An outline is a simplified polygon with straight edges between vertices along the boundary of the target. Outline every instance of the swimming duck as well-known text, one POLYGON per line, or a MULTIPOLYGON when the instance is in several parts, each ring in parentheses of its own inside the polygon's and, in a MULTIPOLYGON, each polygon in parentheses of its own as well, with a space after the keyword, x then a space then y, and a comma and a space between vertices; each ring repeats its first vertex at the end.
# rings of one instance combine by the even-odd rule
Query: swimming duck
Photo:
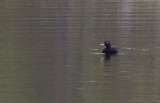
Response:
POLYGON ((102 53, 110 54, 114 54, 118 53, 118 48, 114 46, 111 46, 111 45, 110 41, 106 41, 102 44, 99 45, 106 46, 102 51, 102 53))

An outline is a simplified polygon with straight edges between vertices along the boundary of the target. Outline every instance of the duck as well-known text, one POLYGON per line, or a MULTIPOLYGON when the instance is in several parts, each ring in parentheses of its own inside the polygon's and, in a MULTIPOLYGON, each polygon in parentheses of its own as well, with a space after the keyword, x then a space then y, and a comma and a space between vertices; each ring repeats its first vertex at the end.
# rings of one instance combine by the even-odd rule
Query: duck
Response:
POLYGON ((118 48, 115 46, 111 46, 111 45, 110 41, 106 41, 102 44, 99 45, 104 46, 106 47, 102 50, 102 53, 109 54, 117 54, 118 52, 118 48))

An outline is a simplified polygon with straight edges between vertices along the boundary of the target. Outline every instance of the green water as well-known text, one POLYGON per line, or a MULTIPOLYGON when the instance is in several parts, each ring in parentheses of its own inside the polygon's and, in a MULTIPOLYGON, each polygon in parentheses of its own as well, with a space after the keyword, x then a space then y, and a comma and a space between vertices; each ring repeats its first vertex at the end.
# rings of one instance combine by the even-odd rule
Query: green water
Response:
POLYGON ((93 0, 89 1, 71 0, 19 0, 14 1, 8 0, 2 0, 0 3, 0 102, 3 103, 156 103, 160 102, 160 68, 160 28, 160 0, 124 0, 120 1, 114 0, 100 0, 102 1, 93 0), (104 56, 100 51, 104 48, 98 45, 106 40, 110 40, 112 44, 118 46, 120 53, 113 56, 104 56))

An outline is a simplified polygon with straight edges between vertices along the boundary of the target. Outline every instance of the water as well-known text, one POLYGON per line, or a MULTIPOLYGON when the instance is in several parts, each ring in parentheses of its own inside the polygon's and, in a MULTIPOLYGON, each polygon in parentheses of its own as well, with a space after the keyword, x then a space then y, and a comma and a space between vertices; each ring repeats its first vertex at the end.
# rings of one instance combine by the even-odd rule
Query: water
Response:
POLYGON ((26 0, 15 1, 3 0, 0 3, 0 57, 0 102, 5 103, 159 103, 160 101, 159 94, 160 96, 160 46, 159 42, 160 36, 160 0, 124 0, 120 1, 112 0, 103 0, 99 1, 93 0, 89 1, 69 0, 65 1, 59 0, 26 0), (100 50, 104 49, 99 44, 104 42, 105 40, 109 40, 114 45, 118 46, 120 50, 119 54, 110 56, 102 54, 100 50))

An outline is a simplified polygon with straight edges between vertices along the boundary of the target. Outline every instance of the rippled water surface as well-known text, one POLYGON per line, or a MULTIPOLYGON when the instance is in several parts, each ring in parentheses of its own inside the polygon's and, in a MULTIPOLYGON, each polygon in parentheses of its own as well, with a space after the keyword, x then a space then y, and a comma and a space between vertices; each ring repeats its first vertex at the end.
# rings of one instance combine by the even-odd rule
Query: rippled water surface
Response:
POLYGON ((78 0, 18 0, 14 1, 8 0, 1 0, 0 3, 0 102, 3 103, 159 103, 160 101, 160 18, 160 0, 123 0, 119 1, 115 0, 88 0, 84 1, 78 0), (105 55, 101 53, 102 48, 99 44, 104 42, 105 40, 109 40, 114 45, 119 46, 119 53, 116 55, 105 55))

